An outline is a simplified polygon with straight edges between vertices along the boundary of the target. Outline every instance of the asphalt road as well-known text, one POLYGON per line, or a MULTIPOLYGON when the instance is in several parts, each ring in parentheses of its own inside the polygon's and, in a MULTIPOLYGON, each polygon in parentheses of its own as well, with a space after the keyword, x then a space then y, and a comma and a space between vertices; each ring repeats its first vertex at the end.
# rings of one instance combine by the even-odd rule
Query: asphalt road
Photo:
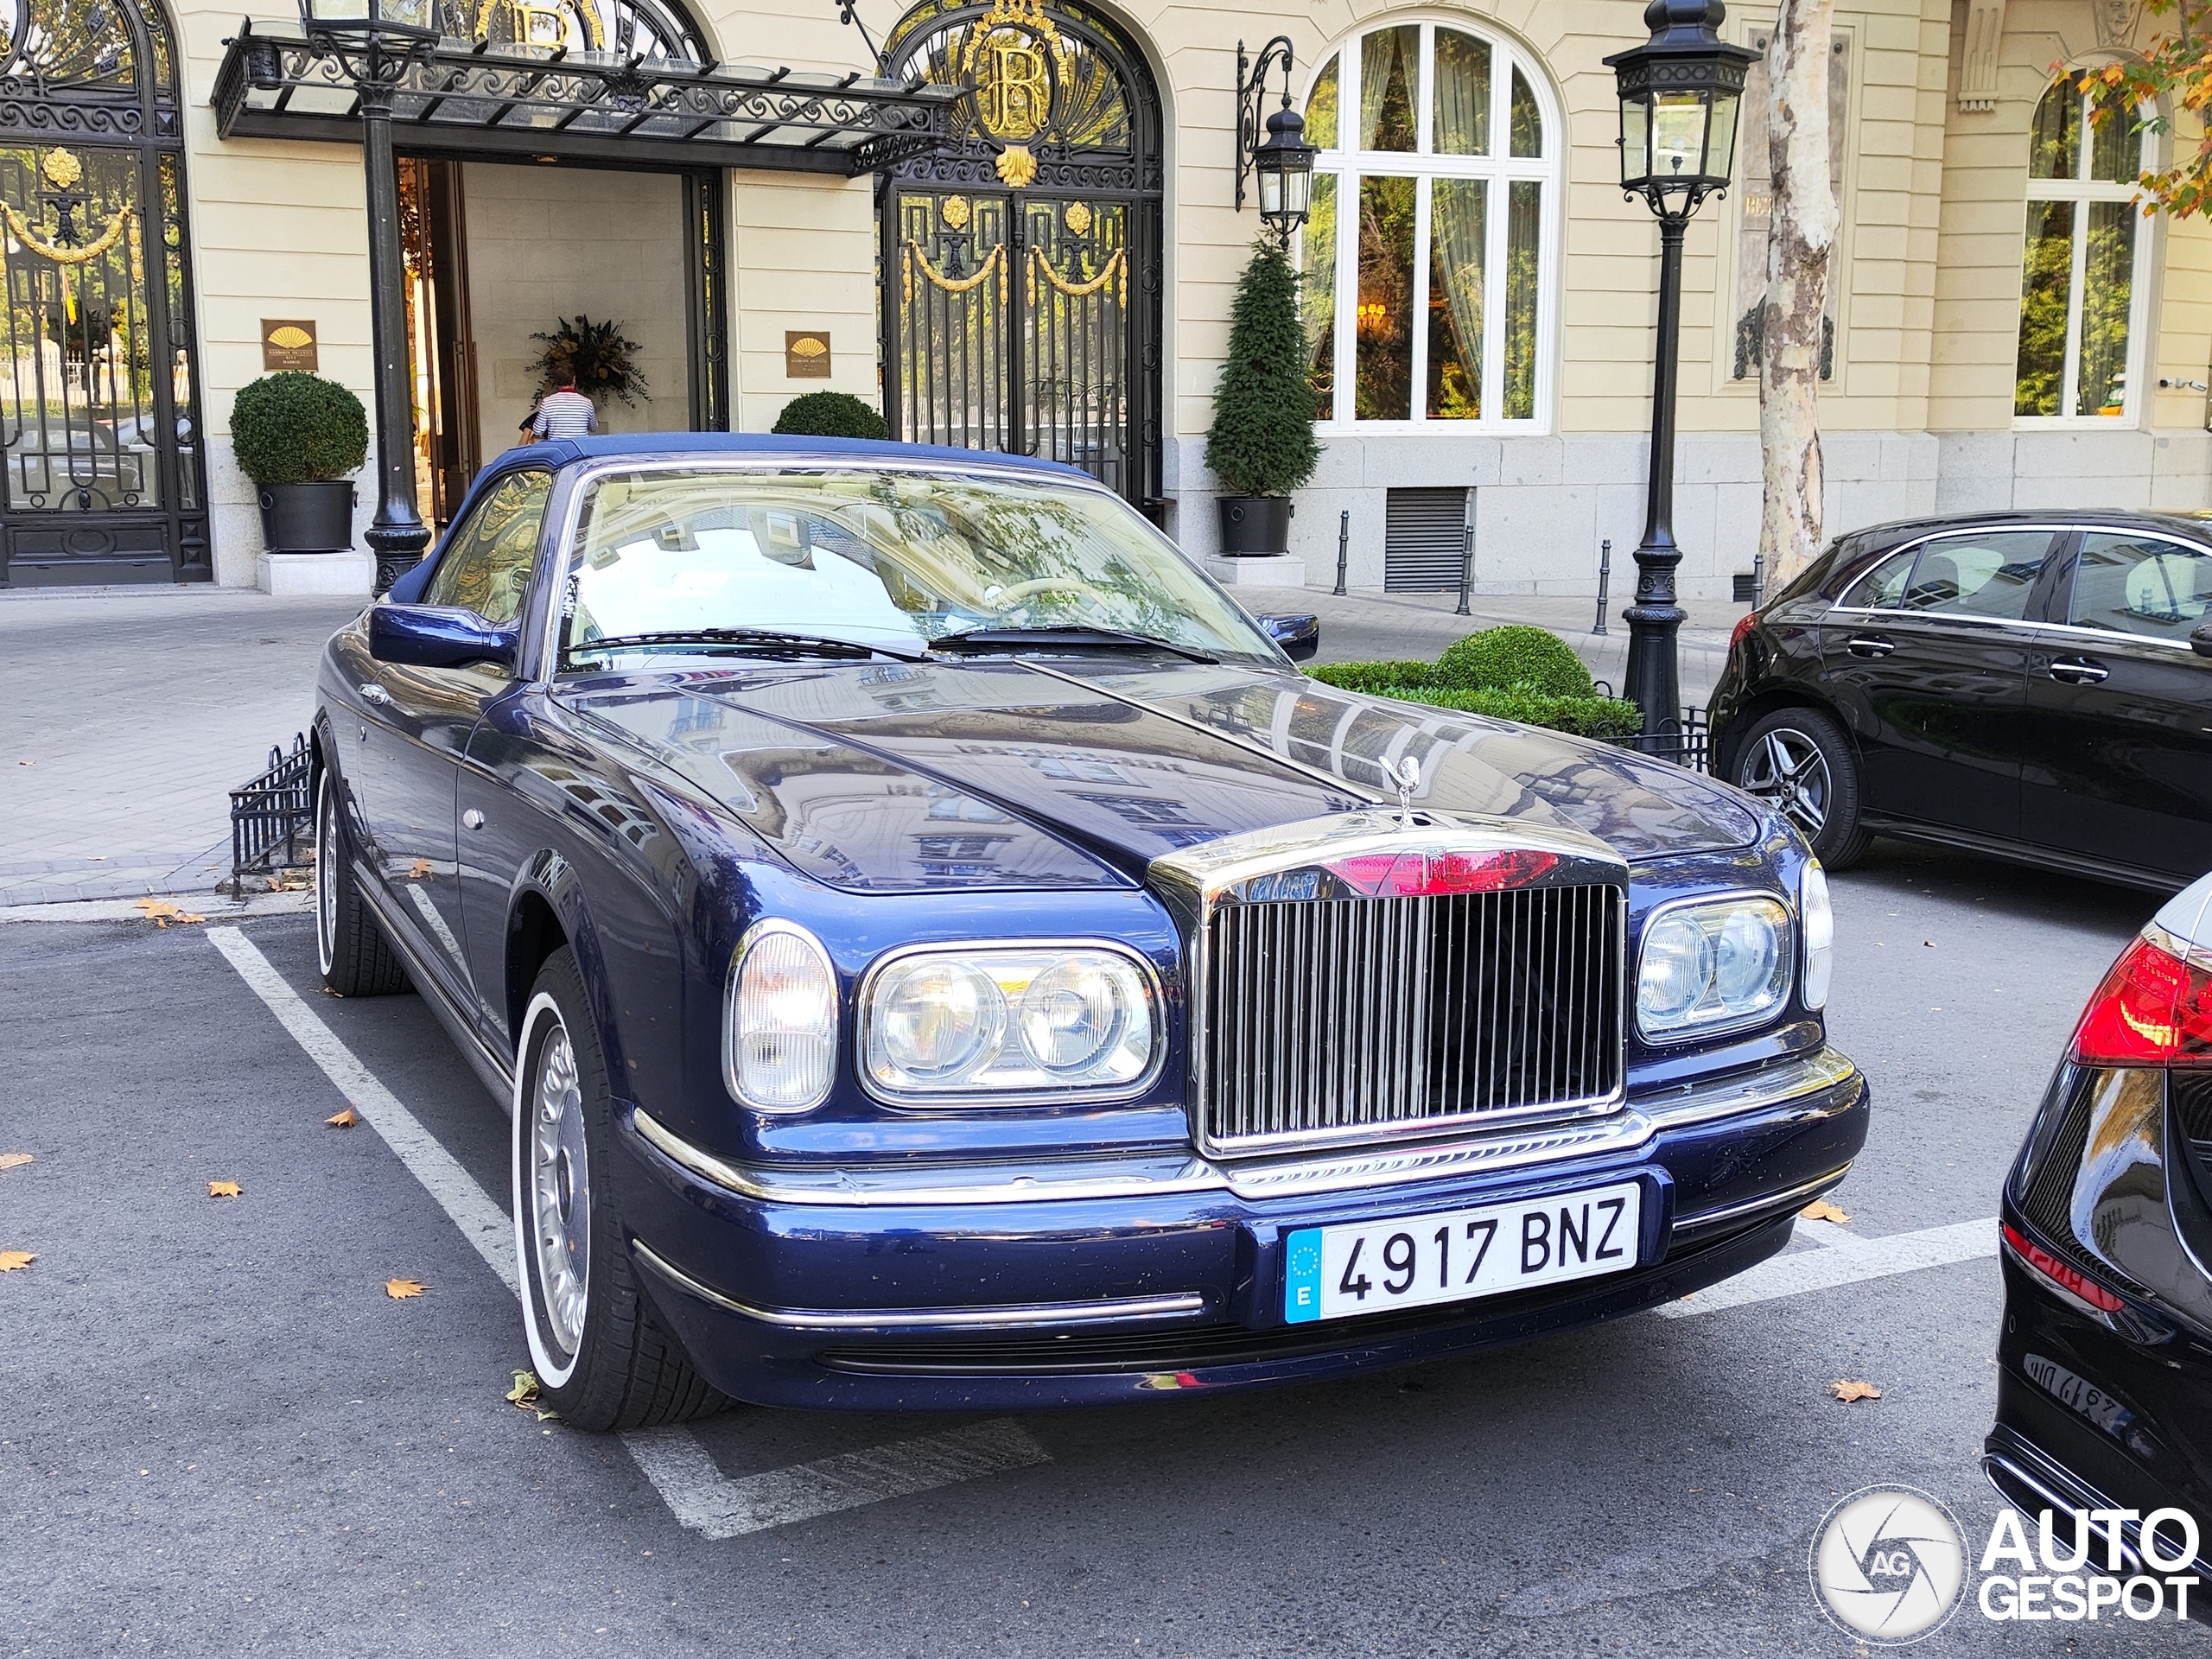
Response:
MULTIPOLYGON (((1817 1612, 1806 1579, 1808 1541, 1831 1503, 1865 1484, 1904 1482, 1942 1497, 1978 1541, 1998 1510, 1975 1465, 1993 1407, 1998 1272, 1986 1257, 1673 1319, 1653 1315, 1469 1360, 1281 1392, 1020 1418, 1025 1466, 719 1540, 683 1527, 626 1444, 541 1423, 502 1398, 525 1356, 510 1294, 374 1129, 324 1127, 346 1101, 198 927, 0 923, 0 1023, 10 1054, 0 1144, 35 1161, 0 1173, 0 1249, 36 1251, 32 1267, 0 1277, 0 1653, 10 1655, 1085 1655, 1865 1654, 1817 1612), (1844 1407, 1825 1391, 1840 1376, 1875 1382, 1881 1400, 1844 1407), (388 1278, 423 1281, 421 1298, 390 1300, 388 1278)), ((1840 946, 1833 1032, 1875 1080, 1872 1143, 1838 1198, 1867 1240, 1983 1218, 2081 1000, 2155 902, 2145 896, 1887 844, 1838 885, 1840 946)), ((506 1195, 505 1122, 414 998, 342 1001, 316 995, 306 918, 248 922, 245 935, 495 1204, 506 1195)), ((712 1483, 947 1432, 962 1421, 738 1411, 699 1427, 712 1483)), ((1968 1607, 1919 1653, 2212 1654, 2202 1627, 1995 1625, 1968 1607)))

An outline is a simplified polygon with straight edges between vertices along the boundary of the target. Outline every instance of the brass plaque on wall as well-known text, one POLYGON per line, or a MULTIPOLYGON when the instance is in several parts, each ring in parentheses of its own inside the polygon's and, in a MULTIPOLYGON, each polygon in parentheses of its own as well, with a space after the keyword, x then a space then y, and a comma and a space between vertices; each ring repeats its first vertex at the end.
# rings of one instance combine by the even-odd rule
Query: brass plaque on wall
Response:
POLYGON ((264 320, 261 324, 262 350, 264 372, 295 371, 315 372, 319 367, 316 322, 313 320, 264 320))
POLYGON ((787 378, 827 378, 831 377, 830 335, 826 332, 807 331, 787 331, 785 337, 785 371, 787 378))

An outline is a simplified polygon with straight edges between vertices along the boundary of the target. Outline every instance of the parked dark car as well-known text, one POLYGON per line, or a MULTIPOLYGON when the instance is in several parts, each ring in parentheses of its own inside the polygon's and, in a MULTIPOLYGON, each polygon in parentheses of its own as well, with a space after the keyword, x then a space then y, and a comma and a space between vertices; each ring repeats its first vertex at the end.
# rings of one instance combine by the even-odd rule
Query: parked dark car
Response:
POLYGON ((1710 710, 1716 772, 1788 814, 1830 869, 1849 866, 1875 833, 1910 836, 2113 880, 2171 890, 2212 868, 2212 526, 2204 514, 2064 512, 1946 518, 1885 525, 1846 537, 1737 628, 1710 710))
POLYGON ((1867 1086, 1824 1036, 1831 935, 1825 879, 1788 822, 1726 788, 1649 758, 1500 721, 1340 692, 1298 674, 1269 635, 1119 498, 1069 468, 962 452, 820 440, 665 435, 541 445, 504 454, 475 484, 437 554, 328 644, 316 721, 320 960, 345 995, 417 987, 513 1119, 514 1215, 529 1346, 545 1394, 569 1423, 597 1429, 678 1418, 728 1397, 805 1407, 999 1408, 1295 1381, 1464 1351, 1672 1300, 1780 1249, 1800 1206, 1841 1179, 1865 1138, 1867 1086))
MULTIPOLYGON (((2000 1225, 2005 1296, 1996 1424, 1986 1444, 1985 1469, 1999 1492, 2028 1514, 2105 1511, 2120 1519, 2121 1568, 2127 1573, 2194 1573, 2200 1581, 2190 1611, 2208 1617, 2212 1554, 2200 1529, 2212 1525, 2212 876, 2171 899, 2122 955, 2088 1007, 2004 1190, 2000 1225)), ((2109 1567, 2101 1520, 2089 1528, 2098 1567, 2109 1567)), ((2058 1520, 2053 1532, 2070 1555, 2077 1522, 2058 1520)))

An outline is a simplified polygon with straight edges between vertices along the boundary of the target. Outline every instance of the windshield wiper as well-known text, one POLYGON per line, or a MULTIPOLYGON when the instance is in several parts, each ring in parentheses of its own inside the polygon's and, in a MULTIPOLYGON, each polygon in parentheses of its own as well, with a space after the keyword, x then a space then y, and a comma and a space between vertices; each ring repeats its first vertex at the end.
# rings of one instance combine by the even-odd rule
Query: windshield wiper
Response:
POLYGON ((706 645, 796 653, 810 653, 864 658, 880 655, 906 662, 925 662, 926 653, 899 651, 889 646, 843 639, 768 629, 726 627, 650 632, 605 637, 569 645, 563 653, 569 657, 655 645, 706 645))
POLYGON ((1082 626, 985 626, 941 636, 931 642, 931 650, 983 649, 1056 645, 1159 650, 1206 665, 1217 665, 1219 659, 1213 655, 1167 640, 1131 632, 1082 626))

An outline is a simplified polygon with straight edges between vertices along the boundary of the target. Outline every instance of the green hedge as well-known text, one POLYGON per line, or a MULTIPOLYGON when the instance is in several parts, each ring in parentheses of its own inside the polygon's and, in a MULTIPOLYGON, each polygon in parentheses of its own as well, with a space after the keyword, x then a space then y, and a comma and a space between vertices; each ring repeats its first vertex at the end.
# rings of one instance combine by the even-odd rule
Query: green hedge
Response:
POLYGON ((1599 696, 1587 671, 1563 640, 1541 628, 1508 625, 1469 636, 1448 649, 1436 664, 1408 659, 1319 665, 1307 671, 1312 677, 1334 687, 1437 708, 1503 719, 1594 738, 1630 735, 1640 728, 1640 713, 1632 702, 1599 696))
POLYGON ((370 436, 362 401, 345 386, 303 372, 280 372, 249 383, 237 392, 230 423, 235 461, 247 477, 261 486, 337 480, 363 466, 370 436))
POLYGON ((887 436, 887 426, 881 416, 856 397, 842 391, 815 391, 794 397, 785 406, 771 431, 775 434, 882 440, 887 436))

